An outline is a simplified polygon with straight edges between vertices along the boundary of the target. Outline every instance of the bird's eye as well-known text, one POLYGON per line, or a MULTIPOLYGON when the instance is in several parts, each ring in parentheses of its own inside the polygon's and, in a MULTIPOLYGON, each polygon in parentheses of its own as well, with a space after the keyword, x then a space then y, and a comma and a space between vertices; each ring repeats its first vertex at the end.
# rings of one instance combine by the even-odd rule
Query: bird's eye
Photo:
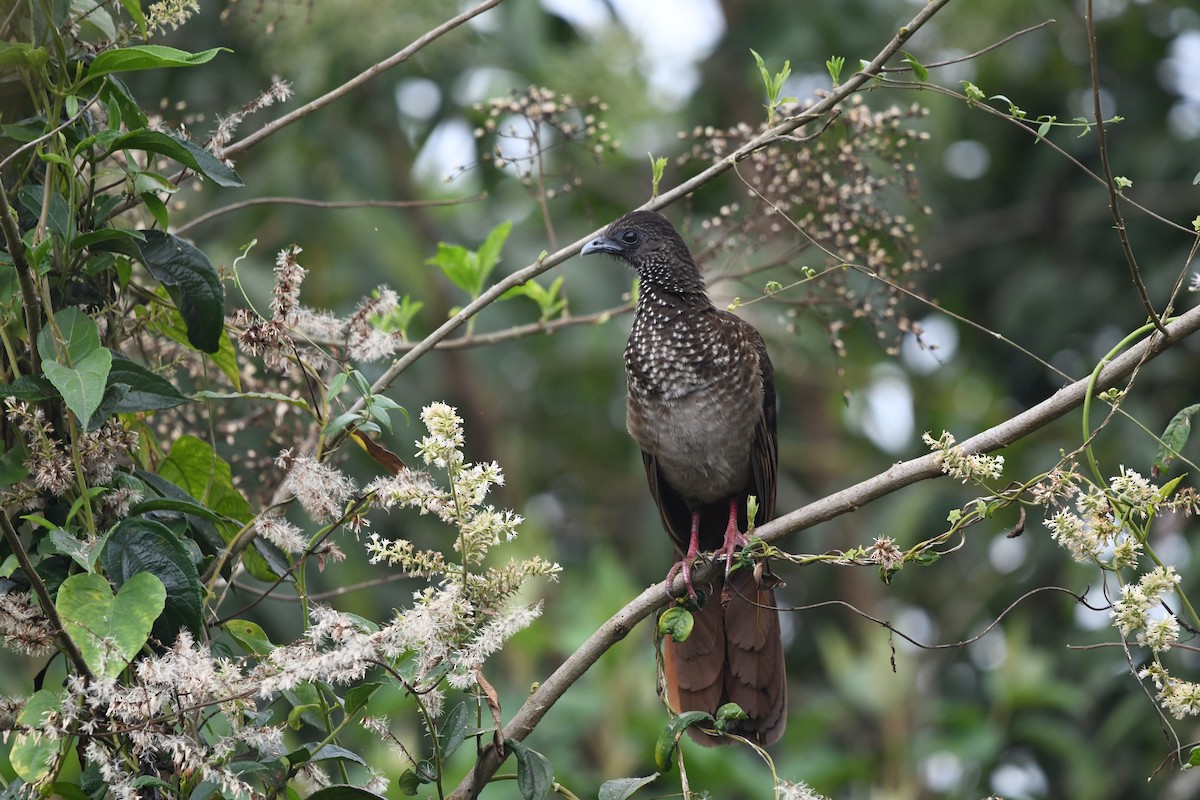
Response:
POLYGON ((627 230, 621 234, 621 240, 625 243, 631 245, 637 244, 640 240, 641 236, 636 230, 627 230))

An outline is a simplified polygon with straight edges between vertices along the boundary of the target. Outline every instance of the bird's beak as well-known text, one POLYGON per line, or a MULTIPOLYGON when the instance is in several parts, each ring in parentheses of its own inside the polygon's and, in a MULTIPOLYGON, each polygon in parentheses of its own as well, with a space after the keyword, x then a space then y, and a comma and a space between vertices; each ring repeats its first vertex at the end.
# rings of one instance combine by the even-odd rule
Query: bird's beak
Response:
POLYGON ((624 255, 625 251, 624 247, 616 241, 606 236, 599 236, 585 245, 581 251, 581 255, 600 253, 618 256, 624 255))

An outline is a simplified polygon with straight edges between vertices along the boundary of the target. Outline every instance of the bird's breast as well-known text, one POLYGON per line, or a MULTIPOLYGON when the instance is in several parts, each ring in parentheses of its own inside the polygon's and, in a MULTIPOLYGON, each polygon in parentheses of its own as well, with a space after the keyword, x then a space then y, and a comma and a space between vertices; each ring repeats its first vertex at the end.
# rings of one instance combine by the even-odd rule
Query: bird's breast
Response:
POLYGON ((639 337, 635 328, 625 355, 628 377, 627 428, 643 450, 653 455, 664 479, 680 494, 692 502, 710 503, 742 491, 752 479, 750 462, 754 431, 762 413, 763 386, 757 362, 749 353, 740 355, 724 344, 678 336, 674 330, 645 332, 639 337))

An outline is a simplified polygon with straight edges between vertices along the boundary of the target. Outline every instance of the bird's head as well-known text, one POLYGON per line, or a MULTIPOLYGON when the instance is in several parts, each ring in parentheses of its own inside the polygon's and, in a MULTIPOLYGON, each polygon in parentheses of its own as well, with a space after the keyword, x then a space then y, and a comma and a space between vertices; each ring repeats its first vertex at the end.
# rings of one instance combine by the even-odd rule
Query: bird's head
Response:
POLYGON ((637 210, 623 216, 608 226, 602 235, 587 243, 580 252, 584 255, 599 253, 615 256, 635 269, 644 284, 676 292, 704 292, 704 285, 698 269, 682 237, 667 218, 653 211, 637 210))

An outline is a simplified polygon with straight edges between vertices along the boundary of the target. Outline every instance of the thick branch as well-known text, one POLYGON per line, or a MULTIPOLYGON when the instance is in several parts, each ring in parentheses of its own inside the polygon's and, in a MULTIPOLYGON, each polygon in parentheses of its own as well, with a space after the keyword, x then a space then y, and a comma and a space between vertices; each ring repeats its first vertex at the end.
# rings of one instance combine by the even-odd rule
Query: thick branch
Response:
MULTIPOLYGON (((563 693, 605 652, 663 604, 668 591, 683 593, 683 578, 678 578, 672 588, 659 583, 650 587, 609 619, 545 681, 533 692, 504 729, 504 740, 524 739, 563 693)), ((943 474, 933 453, 895 465, 878 475, 816 501, 757 528, 755 534, 769 543, 854 511, 879 498, 913 484, 943 474)), ((968 454, 998 450, 1047 425, 1080 406, 1087 394, 1088 378, 1066 386, 1047 399, 1007 421, 967 439, 960 445, 968 454)), ((1140 365, 1200 329, 1200 307, 1192 309, 1167 326, 1170 339, 1155 335, 1134 346, 1102 369, 1095 388, 1098 393, 1129 377, 1140 365)), ((460 800, 476 796, 479 787, 493 775, 503 761, 492 747, 483 754, 473 773, 465 777, 450 798, 460 800)), ((704 580, 704 572, 697 572, 696 579, 704 580)))

